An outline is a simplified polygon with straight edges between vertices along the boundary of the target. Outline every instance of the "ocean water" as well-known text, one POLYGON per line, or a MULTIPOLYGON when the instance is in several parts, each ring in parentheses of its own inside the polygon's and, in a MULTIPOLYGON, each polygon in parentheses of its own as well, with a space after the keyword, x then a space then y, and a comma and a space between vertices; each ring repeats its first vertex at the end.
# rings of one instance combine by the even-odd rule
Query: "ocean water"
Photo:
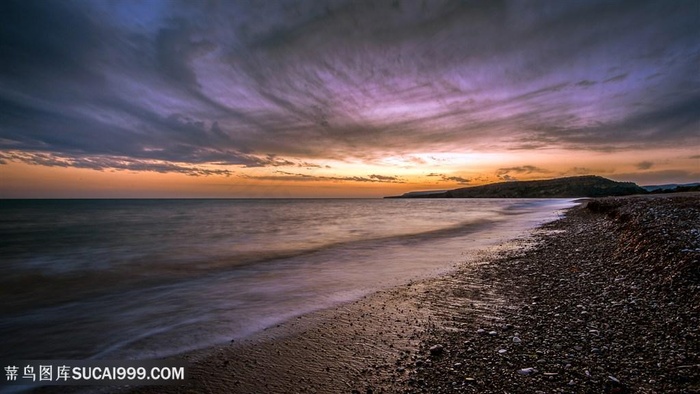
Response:
POLYGON ((556 218, 563 209, 573 205, 572 200, 346 199, 296 200, 0 200, 0 359, 139 359, 161 357, 238 339, 301 314, 358 298, 375 291, 449 270, 469 253, 522 234, 524 230, 556 218))

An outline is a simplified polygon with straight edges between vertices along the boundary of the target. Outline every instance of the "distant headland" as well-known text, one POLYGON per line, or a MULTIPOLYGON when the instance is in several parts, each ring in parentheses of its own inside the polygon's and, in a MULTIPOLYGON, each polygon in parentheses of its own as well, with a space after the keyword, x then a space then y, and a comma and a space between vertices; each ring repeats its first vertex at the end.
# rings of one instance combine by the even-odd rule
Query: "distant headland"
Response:
POLYGON ((501 182, 479 186, 467 187, 444 191, 424 192, 411 192, 398 196, 384 197, 387 198, 563 198, 620 196, 649 193, 645 189, 632 182, 619 182, 598 176, 577 176, 551 179, 547 180, 501 182))

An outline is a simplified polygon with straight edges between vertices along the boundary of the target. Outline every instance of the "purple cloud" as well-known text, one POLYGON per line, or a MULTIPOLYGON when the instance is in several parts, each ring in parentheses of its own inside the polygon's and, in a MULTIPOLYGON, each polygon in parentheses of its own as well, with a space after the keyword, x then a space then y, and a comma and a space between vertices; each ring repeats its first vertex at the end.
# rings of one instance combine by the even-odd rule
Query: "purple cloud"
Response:
POLYGON ((251 167, 315 167, 314 160, 378 159, 387 154, 400 155, 412 152, 560 148, 606 151, 699 145, 700 95, 697 90, 700 47, 696 5, 694 1, 482 2, 401 2, 399 8, 386 3, 331 2, 323 4, 302 2, 251 4, 228 2, 58 2, 9 0, 0 4, 0 114, 0 150, 53 155, 56 160, 78 166, 88 159, 122 157, 137 163, 187 163, 190 168, 211 164, 251 167))

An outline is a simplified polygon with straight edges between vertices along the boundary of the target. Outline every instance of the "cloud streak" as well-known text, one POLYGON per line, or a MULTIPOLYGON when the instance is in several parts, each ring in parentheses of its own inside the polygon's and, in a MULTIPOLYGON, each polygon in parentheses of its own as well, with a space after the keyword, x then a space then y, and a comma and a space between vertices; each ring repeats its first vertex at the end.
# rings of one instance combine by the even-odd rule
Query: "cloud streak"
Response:
POLYGON ((372 183, 404 183, 406 182, 397 176, 387 176, 374 174, 367 176, 329 176, 295 173, 284 171, 275 171, 275 175, 241 175, 242 178, 248 179, 266 181, 271 181, 316 182, 349 182, 372 183))
POLYGON ((439 177, 442 181, 447 182, 455 182, 461 185, 466 185, 471 183, 473 179, 470 179, 458 176, 450 176, 443 174, 442 174, 431 173, 426 176, 431 177, 439 177))
POLYGON ((647 170, 653 167, 654 165, 654 163, 650 161, 643 161, 636 164, 636 168, 640 170, 647 170))
MULTIPOLYGON (((22 162, 99 169, 109 168, 195 174, 206 165, 249 167, 323 167, 318 160, 358 160, 373 162, 388 154, 399 155, 430 151, 566 149, 607 151, 700 145, 700 78, 697 73, 700 51, 697 5, 694 1, 485 2, 311 2, 265 3, 138 1, 114 2, 3 1, 0 7, 0 114, 0 151, 24 152, 22 162)), ((500 178, 529 172, 525 167, 498 170, 500 178)), ((376 176, 359 177, 368 182, 393 181, 376 176)), ((469 179, 453 177, 445 180, 468 184, 469 179)))
POLYGON ((538 167, 530 165, 519 166, 506 168, 499 168, 496 172, 497 178, 508 181, 518 180, 512 174, 524 175, 535 174, 551 174, 553 171, 538 167))
POLYGON ((49 167, 56 167, 90 169, 99 171, 112 170, 141 171, 163 173, 178 173, 196 177, 217 175, 229 177, 233 172, 226 169, 211 169, 179 165, 171 162, 167 162, 147 160, 138 160, 122 157, 64 157, 43 153, 11 152, 13 153, 0 153, 0 161, 4 164, 11 162, 18 162, 33 165, 37 165, 49 167))

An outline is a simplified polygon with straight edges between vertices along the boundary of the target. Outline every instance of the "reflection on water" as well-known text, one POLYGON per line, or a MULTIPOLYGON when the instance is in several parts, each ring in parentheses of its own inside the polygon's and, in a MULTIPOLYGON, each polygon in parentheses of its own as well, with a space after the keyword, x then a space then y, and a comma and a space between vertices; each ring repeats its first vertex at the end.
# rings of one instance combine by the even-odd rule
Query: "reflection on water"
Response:
POLYGON ((435 274, 464 259, 463 253, 518 234, 523 229, 553 218, 556 211, 572 204, 567 200, 87 200, 19 201, 0 201, 0 314, 1 359, 25 359, 144 358, 175 353, 241 337, 301 313, 328 306, 421 276, 435 274))

